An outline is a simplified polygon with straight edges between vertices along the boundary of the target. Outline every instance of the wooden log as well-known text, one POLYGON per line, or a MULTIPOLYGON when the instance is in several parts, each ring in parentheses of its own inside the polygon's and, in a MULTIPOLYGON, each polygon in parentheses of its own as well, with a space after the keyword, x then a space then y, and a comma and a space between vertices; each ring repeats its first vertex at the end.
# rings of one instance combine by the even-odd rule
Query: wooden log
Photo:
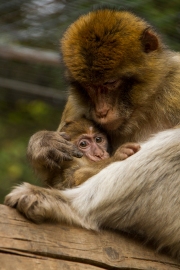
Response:
POLYGON ((107 231, 95 232, 79 228, 61 224, 53 224, 47 223, 39 225, 30 222, 14 209, 8 207, 0 204, 0 269, 5 270, 23 269, 50 270, 61 269, 78 270, 127 269, 136 270, 140 269, 147 270, 163 270, 180 269, 180 264, 165 255, 159 255, 150 248, 137 241, 133 240, 118 232, 107 231))

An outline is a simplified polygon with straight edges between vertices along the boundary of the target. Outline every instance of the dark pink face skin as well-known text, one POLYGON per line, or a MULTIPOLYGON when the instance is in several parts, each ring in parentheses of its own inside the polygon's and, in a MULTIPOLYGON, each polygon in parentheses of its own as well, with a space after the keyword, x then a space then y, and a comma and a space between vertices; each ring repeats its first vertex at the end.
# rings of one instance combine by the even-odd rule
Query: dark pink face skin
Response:
POLYGON ((96 162, 107 158, 109 157, 109 153, 107 151, 108 146, 108 142, 106 137, 104 134, 100 133, 95 133, 92 126, 90 126, 88 131, 87 134, 82 134, 78 139, 76 142, 76 144, 79 150, 86 156, 91 160, 96 162))
POLYGON ((117 109, 117 95, 120 91, 119 90, 121 87, 123 81, 121 79, 117 79, 113 79, 108 81, 102 84, 84 84, 83 86, 92 102, 93 105, 91 110, 92 116, 92 117, 96 123, 98 123, 102 126, 107 130, 116 130, 120 125, 123 121, 122 114, 121 115, 117 109))

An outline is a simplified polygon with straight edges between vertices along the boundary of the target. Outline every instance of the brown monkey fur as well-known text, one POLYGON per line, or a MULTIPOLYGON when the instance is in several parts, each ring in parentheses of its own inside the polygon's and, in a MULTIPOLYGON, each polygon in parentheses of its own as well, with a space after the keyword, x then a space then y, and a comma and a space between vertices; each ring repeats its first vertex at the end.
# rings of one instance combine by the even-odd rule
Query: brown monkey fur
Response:
POLYGON ((60 189, 71 188, 77 186, 81 184, 94 175, 113 162, 123 160, 135 153, 139 150, 140 146, 136 143, 128 143, 124 144, 117 149, 114 155, 110 158, 110 146, 108 142, 108 139, 104 132, 93 122, 89 120, 82 117, 77 121, 73 121, 68 123, 62 128, 61 133, 63 137, 68 139, 82 152, 83 156, 80 158, 76 158, 74 157, 72 161, 65 161, 60 163, 60 167, 57 171, 53 171, 53 173, 50 169, 48 174, 43 174, 45 175, 44 182, 50 187, 60 189), (89 143, 88 148, 80 147, 80 143, 89 143), (100 141, 97 143, 97 139, 100 141))
POLYGON ((173 52, 166 48, 159 37, 149 24, 128 12, 122 12, 110 10, 101 10, 84 15, 67 29, 61 42, 63 58, 67 71, 67 76, 71 84, 70 94, 59 129, 61 128, 67 120, 78 117, 78 115, 84 114, 103 126, 111 136, 113 140, 114 147, 127 141, 141 141, 147 139, 151 133, 155 133, 161 130, 175 126, 179 123, 180 108, 179 93, 180 81, 179 58, 179 54, 173 52), (106 116, 99 116, 98 111, 108 111, 106 116), (88 107, 86 102, 89 101, 88 107))
MULTIPOLYGON (((110 137, 114 151, 122 144, 128 141, 137 142, 148 141, 142 144, 141 151, 120 163, 115 162, 77 188, 63 191, 38 188, 28 184, 24 184, 14 189, 5 199, 6 204, 15 207, 29 218, 37 222, 49 219, 76 224, 89 229, 98 229, 103 226, 122 230, 131 228, 138 231, 143 230, 148 240, 153 238, 159 249, 166 247, 172 255, 180 261, 180 214, 179 210, 180 200, 180 171, 179 160, 180 156, 179 129, 170 129, 180 123, 180 55, 166 47, 159 36, 149 24, 132 13, 107 9, 101 9, 82 16, 67 29, 61 41, 62 54, 68 78, 71 86, 68 100, 58 131, 69 121, 73 121, 85 115, 88 119, 92 119, 104 128, 110 137), (150 138, 153 133, 159 133, 151 139, 150 138)), ((39 132, 32 137, 29 144, 29 151, 34 167, 38 170, 51 167, 52 171, 58 168, 57 164, 62 160, 78 156, 78 152, 73 146, 66 143, 58 132, 39 132)))

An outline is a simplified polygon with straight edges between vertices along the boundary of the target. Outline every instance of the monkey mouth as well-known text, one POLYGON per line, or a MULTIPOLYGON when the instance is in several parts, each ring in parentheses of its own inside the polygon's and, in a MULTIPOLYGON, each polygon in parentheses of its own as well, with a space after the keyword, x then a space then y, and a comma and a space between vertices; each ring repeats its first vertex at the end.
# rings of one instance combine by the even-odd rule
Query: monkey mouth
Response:
POLYGON ((106 154, 100 155, 87 155, 88 158, 92 161, 96 162, 109 158, 109 154, 107 152, 106 154))
POLYGON ((111 130, 113 131, 118 129, 122 124, 124 122, 123 119, 119 118, 115 119, 111 121, 107 121, 106 119, 98 119, 98 123, 106 130, 111 131, 111 130))
POLYGON ((96 162, 102 160, 100 157, 91 157, 91 160, 96 162))
POLYGON ((98 156, 94 156, 92 157, 91 155, 91 160, 97 162, 108 158, 110 156, 102 157, 98 156))

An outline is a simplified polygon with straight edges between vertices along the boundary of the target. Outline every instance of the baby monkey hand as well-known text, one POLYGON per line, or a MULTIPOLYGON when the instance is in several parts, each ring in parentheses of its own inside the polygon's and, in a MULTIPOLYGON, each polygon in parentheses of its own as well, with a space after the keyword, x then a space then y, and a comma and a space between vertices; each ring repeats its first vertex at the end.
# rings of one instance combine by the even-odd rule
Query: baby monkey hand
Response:
POLYGON ((126 143, 120 146, 116 151, 114 155, 114 159, 117 161, 126 159, 140 150, 140 145, 137 143, 129 142, 127 143, 126 143))

